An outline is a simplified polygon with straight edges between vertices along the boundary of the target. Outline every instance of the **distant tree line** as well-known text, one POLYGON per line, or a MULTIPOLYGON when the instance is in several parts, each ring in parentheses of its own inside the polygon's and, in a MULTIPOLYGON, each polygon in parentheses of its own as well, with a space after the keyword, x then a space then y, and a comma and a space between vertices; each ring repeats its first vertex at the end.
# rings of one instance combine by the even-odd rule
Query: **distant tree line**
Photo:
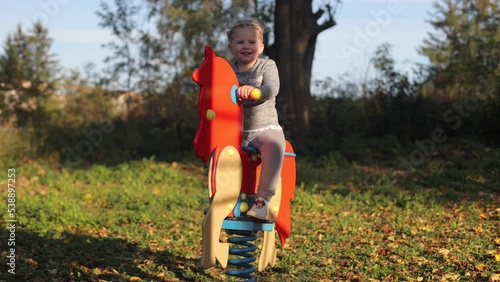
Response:
POLYGON ((39 22, 26 31, 20 26, 6 38, 0 58, 0 124, 18 128, 29 133, 32 152, 58 155, 67 162, 88 161, 113 163, 124 159, 151 156, 170 158, 192 149, 192 141, 197 121, 197 90, 189 75, 202 60, 203 45, 212 45, 219 55, 226 56, 225 32, 237 17, 254 17, 259 18, 266 28, 267 55, 275 59, 280 67, 282 86, 278 108, 281 124, 298 151, 312 156, 335 150, 348 151, 353 158, 359 158, 356 148, 369 145, 375 139, 383 147, 376 150, 387 152, 417 146, 419 140, 427 140, 442 131, 440 139, 467 138, 498 145, 500 141, 499 41, 500 39, 498 1, 476 0, 469 1, 449 0, 435 1, 430 22, 434 28, 419 48, 419 52, 429 59, 429 64, 415 66, 413 79, 397 70, 391 54, 391 44, 379 45, 370 61, 377 75, 367 81, 347 81, 340 78, 328 78, 321 81, 311 81, 311 70, 316 40, 319 33, 336 25, 335 17, 339 1, 324 1, 315 5, 310 1, 260 1, 142 0, 140 5, 130 0, 115 0, 113 4, 103 1, 98 12, 101 27, 112 30, 113 40, 105 45, 112 53, 105 61, 106 69, 98 70, 90 64, 82 71, 72 70, 63 72, 56 55, 50 52, 52 41, 46 28, 39 22), (283 55, 295 57, 299 61, 289 61, 283 55), (297 20, 293 25, 288 22, 289 17, 297 20))

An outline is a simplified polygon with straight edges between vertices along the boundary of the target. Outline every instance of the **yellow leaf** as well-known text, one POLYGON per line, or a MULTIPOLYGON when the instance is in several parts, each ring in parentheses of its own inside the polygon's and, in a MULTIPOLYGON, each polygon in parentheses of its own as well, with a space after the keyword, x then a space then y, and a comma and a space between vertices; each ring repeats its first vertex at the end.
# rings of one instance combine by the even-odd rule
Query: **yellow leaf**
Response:
POLYGON ((485 271, 487 268, 487 266, 483 264, 478 264, 477 266, 476 264, 476 269, 481 272, 485 271))
POLYGON ((141 281, 143 280, 139 277, 135 276, 131 276, 129 280, 129 281, 133 282, 131 281, 141 281))
POLYGON ((448 256, 450 253, 450 251, 444 248, 440 248, 438 252, 442 255, 444 256, 448 256))
POLYGON ((322 265, 326 266, 334 264, 333 263, 333 261, 330 257, 329 259, 325 259, 321 262, 321 266, 322 265))
POLYGON ((93 197, 91 193, 86 193, 84 197, 86 201, 87 200, 88 201, 92 201, 93 197))
POLYGON ((495 239, 494 240, 497 245, 500 245, 500 238, 497 238, 495 239))
POLYGON ((500 260, 500 254, 495 254, 494 257, 495 257, 495 261, 499 262, 500 260))
POLYGON ((492 274, 488 280, 488 282, 500 282, 500 274, 492 274))
POLYGON ((459 279, 460 277, 460 275, 459 274, 447 273, 448 274, 444 274, 443 279, 444 277, 445 281, 455 281, 459 279))
POLYGON ((478 233, 482 233, 484 231, 482 227, 482 225, 477 226, 479 227, 473 228, 472 228, 474 232, 478 233))

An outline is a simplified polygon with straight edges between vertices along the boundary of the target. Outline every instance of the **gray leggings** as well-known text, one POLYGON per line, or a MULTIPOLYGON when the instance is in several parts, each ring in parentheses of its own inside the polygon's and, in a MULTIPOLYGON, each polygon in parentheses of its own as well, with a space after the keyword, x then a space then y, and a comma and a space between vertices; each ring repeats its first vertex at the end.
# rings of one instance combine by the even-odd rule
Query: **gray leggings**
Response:
POLYGON ((251 146, 256 148, 260 151, 261 157, 261 170, 260 179, 257 190, 256 197, 261 197, 268 201, 270 201, 275 194, 278 182, 280 178, 284 157, 285 149, 286 145, 284 135, 282 130, 269 129, 259 132, 244 132, 242 146, 251 146))

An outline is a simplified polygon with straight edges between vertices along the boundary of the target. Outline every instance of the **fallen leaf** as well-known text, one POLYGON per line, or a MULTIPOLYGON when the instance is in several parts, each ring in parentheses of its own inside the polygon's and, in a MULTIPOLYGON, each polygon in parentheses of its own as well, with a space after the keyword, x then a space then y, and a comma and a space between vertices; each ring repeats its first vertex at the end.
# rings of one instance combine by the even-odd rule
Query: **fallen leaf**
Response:
POLYGON ((87 201, 92 201, 93 197, 94 196, 90 193, 86 193, 84 196, 84 199, 87 201))
POLYGON ((385 225, 381 227, 381 229, 384 233, 388 234, 392 232, 393 230, 389 225, 385 225))
POLYGON ((474 232, 478 233, 482 233, 484 231, 482 225, 477 226, 479 227, 473 228, 472 228, 474 232))
POLYGON ((493 274, 489 277, 488 282, 500 282, 500 274, 496 273, 498 274, 493 274))
POLYGON ((460 276, 459 274, 448 273, 443 275, 443 280, 446 281, 455 281, 459 280, 460 276))
POLYGON ((481 272, 485 271, 487 268, 488 267, 484 264, 478 264, 477 266, 476 264, 476 269, 481 272))
POLYGON ((107 236, 112 233, 108 230, 107 229, 106 227, 102 227, 99 231, 99 233, 98 231, 99 236, 103 237, 107 237, 107 236))
POLYGON ((330 259, 324 259, 321 263, 321 265, 328 266, 328 265, 332 265, 333 263, 333 262, 332 258, 328 258, 330 259))
POLYGON ((378 251, 378 255, 381 256, 387 256, 391 254, 391 251, 387 249, 381 249, 378 251))
POLYGON ((450 253, 450 251, 444 248, 440 248, 438 252, 442 255, 444 256, 448 256, 450 253))

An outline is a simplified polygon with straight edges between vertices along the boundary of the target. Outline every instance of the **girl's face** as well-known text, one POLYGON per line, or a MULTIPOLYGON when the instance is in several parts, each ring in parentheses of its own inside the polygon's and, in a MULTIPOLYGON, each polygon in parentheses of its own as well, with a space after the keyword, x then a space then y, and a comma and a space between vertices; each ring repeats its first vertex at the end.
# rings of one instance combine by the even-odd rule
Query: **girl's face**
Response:
POLYGON ((251 68, 256 61, 259 55, 263 52, 264 46, 263 42, 260 38, 258 31, 252 27, 242 27, 236 29, 233 34, 233 38, 229 44, 229 51, 235 55, 240 70, 245 70, 251 68))

